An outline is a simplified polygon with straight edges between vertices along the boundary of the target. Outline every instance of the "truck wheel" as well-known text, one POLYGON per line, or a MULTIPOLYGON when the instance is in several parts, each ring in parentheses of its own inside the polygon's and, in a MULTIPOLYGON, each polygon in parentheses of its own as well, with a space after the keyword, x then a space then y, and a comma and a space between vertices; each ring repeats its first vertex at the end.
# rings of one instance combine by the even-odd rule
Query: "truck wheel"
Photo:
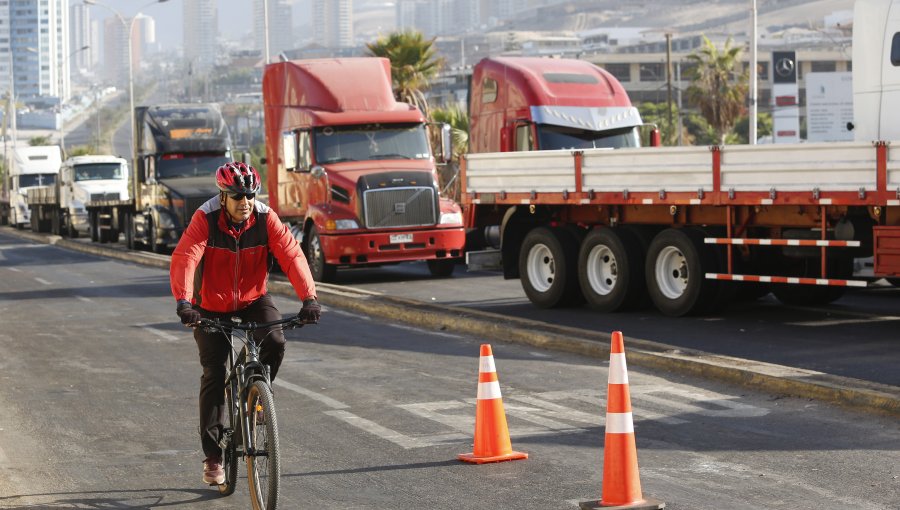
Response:
POLYGON ((135 240, 135 230, 133 214, 130 212, 126 212, 124 220, 125 235, 125 239, 126 247, 130 250, 134 250, 136 245, 135 240))
POLYGON ((651 300, 659 311, 668 316, 677 317, 692 313, 702 313, 706 311, 716 293, 717 288, 714 280, 707 280, 704 275, 717 267, 714 253, 706 249, 701 234, 693 229, 675 229, 669 228, 657 234, 651 243, 648 250, 645 267, 645 276, 651 300))
POLYGON ((446 259, 433 259, 427 260, 427 265, 431 275, 438 278, 446 278, 451 276, 455 268, 457 260, 452 258, 446 259))
MULTIPOLYGON (((789 284, 773 284, 770 289, 777 299, 785 304, 805 306, 825 305, 833 302, 842 297, 846 291, 847 287, 789 284)), ((852 277, 853 271, 853 258, 833 256, 828 258, 826 270, 829 278, 840 279, 848 279, 852 277)), ((819 278, 821 274, 820 260, 812 258, 801 259, 803 266, 801 273, 801 277, 819 278)))
POLYGON ((61 220, 60 216, 62 215, 62 211, 53 211, 51 213, 50 224, 51 222, 50 230, 51 234, 56 235, 60 235, 61 231, 61 220))
POLYGON ((158 235, 152 218, 147 220, 148 231, 149 249, 154 253, 163 253, 165 250, 165 246, 159 243, 158 235))
POLYGON ((519 259, 519 271, 521 284, 530 301, 537 306, 543 308, 551 308, 567 304, 576 300, 576 296, 581 297, 577 275, 577 247, 574 239, 570 234, 559 229, 552 229, 544 227, 538 227, 528 232, 521 247, 519 259))
POLYGON ((599 228, 591 231, 581 244, 578 261, 578 273, 581 290, 591 308, 603 312, 611 312, 636 306, 645 294, 644 253, 637 238, 630 232, 617 228, 599 228))
POLYGON ((33 211, 30 217, 30 228, 33 233, 38 233, 41 231, 40 226, 40 222, 37 214, 33 211))
POLYGON ((336 266, 325 262, 325 257, 321 243, 321 240, 317 228, 313 225, 310 229, 307 244, 307 251, 306 255, 314 281, 327 283, 334 281, 337 271, 336 266))
POLYGON ((90 237, 92 242, 99 242, 99 234, 98 223, 97 212, 93 211, 89 211, 89 225, 90 237))

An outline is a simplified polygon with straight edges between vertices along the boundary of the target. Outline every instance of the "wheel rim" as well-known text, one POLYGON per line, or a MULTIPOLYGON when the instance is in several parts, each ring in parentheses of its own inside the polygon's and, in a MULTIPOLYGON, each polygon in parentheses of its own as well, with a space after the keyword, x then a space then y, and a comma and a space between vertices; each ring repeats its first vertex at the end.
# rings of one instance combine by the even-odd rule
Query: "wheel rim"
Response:
POLYGON ((655 270, 656 279, 660 291, 666 298, 673 299, 677 299, 683 295, 688 285, 690 275, 688 270, 687 261, 682 252, 676 248, 671 246, 666 246, 659 254, 656 259, 655 270))
POLYGON ((539 292, 547 292, 551 287, 555 279, 555 261, 551 250, 545 244, 536 244, 529 251, 526 264, 529 281, 534 289, 539 292))
POLYGON ((588 256, 587 263, 587 278, 592 290, 599 295, 608 295, 615 287, 618 274, 617 262, 613 253, 608 246, 603 245, 599 245, 592 248, 588 256))
POLYGON ((313 267, 317 277, 321 277, 324 267, 324 255, 322 251, 321 243, 318 235, 315 232, 311 237, 309 242, 312 268, 313 267))
POLYGON ((251 497, 254 509, 263 510, 270 506, 270 462, 269 457, 270 451, 267 424, 258 424, 256 418, 258 405, 261 409, 267 423, 273 418, 268 415, 267 411, 263 406, 263 401, 256 389, 251 389, 247 412, 250 423, 250 432, 256 451, 265 453, 265 455, 255 455, 247 457, 249 470, 251 497))

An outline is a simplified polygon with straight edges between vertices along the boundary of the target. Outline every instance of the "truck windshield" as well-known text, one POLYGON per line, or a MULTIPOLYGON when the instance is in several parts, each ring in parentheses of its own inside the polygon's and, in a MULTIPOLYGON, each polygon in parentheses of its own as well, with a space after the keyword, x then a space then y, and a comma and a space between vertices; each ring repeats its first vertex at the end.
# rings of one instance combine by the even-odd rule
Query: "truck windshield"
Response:
POLYGON ((125 175, 123 165, 119 163, 96 163, 92 164, 81 164, 75 165, 74 172, 74 181, 80 181, 123 179, 125 175))
POLYGON ((56 178, 56 174, 51 174, 23 174, 18 177, 18 184, 19 188, 33 187, 38 186, 47 186, 55 184, 56 178))
POLYGON ((602 131, 595 131, 545 124, 539 124, 537 128, 540 150, 568 149, 611 148, 639 147, 639 134, 636 127, 629 127, 616 130, 602 131))
POLYGON ((230 157, 223 156, 198 156, 192 157, 185 155, 180 155, 177 157, 170 157, 164 156, 157 161, 157 178, 161 179, 202 176, 212 176, 219 166, 231 161, 230 157))
POLYGON ((415 124, 375 124, 317 128, 314 133, 314 147, 317 163, 324 164, 351 161, 360 161, 384 159, 430 159, 430 151, 424 124, 415 124))

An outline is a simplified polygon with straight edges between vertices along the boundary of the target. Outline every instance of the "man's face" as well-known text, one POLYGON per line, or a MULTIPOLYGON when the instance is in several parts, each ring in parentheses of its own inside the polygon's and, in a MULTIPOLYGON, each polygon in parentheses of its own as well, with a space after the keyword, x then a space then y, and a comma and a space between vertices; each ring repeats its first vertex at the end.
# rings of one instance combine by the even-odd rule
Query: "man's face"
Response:
POLYGON ((255 196, 240 195, 236 195, 225 193, 225 209, 231 220, 235 223, 240 223, 248 219, 253 211, 255 196))

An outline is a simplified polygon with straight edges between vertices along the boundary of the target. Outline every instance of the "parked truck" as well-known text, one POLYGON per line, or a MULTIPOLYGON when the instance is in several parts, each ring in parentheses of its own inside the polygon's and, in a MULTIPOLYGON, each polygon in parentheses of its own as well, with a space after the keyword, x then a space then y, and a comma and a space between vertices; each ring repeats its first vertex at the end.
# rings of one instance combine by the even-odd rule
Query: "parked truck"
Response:
POLYGON ((593 149, 469 154, 462 164, 463 202, 469 227, 496 228, 504 278, 519 278, 527 296, 536 306, 549 307, 586 301, 601 312, 632 309, 649 301, 669 316, 709 312, 733 298, 740 284, 771 290, 783 302, 808 304, 827 303, 839 298, 847 287, 866 287, 867 280, 853 278, 853 257, 874 256, 874 276, 893 278, 900 276, 900 153, 890 150, 889 140, 900 139, 900 125, 893 121, 890 101, 900 84, 900 0, 857 0, 855 10, 853 59, 856 142, 752 146, 593 149))
POLYGON ((131 250, 143 245, 155 252, 161 252, 176 244, 195 210, 218 192, 213 175, 220 165, 232 159, 232 145, 230 135, 218 106, 214 104, 164 104, 136 107, 136 158, 133 164, 134 171, 129 180, 130 197, 116 199, 110 196, 94 197, 85 206, 98 232, 97 239, 102 242, 118 240, 119 232, 124 233, 126 244, 131 250))
MULTIPOLYGON (((267 65, 263 81, 269 204, 290 227, 303 248, 316 281, 332 281, 339 267, 359 267, 425 259, 433 276, 449 276, 462 256, 465 238, 460 207, 455 202, 439 195, 435 158, 430 150, 428 121, 419 109, 394 99, 389 60, 375 57, 302 60, 267 65)), ((442 153, 449 154, 449 130, 442 129, 442 153)))
POLYGON ((89 234, 92 240, 105 242, 111 239, 113 233, 118 238, 118 232, 110 230, 100 231, 97 215, 88 212, 86 205, 94 201, 114 200, 119 201, 127 201, 131 198, 128 186, 128 166, 126 160, 110 155, 88 155, 72 157, 66 160, 60 168, 58 177, 53 185, 29 189, 26 198, 32 217, 37 220, 32 222, 33 227, 50 224, 49 230, 52 234, 76 237, 81 234, 89 234))
MULTIPOLYGON (((30 146, 28 147, 17 147, 13 152, 12 165, 9 172, 9 188, 10 224, 19 229, 31 224, 33 220, 31 216, 27 201, 28 190, 41 187, 54 186, 61 164, 61 152, 59 146, 30 146)), ((44 231, 50 227, 48 220, 33 225, 32 229, 36 231, 44 231)))

